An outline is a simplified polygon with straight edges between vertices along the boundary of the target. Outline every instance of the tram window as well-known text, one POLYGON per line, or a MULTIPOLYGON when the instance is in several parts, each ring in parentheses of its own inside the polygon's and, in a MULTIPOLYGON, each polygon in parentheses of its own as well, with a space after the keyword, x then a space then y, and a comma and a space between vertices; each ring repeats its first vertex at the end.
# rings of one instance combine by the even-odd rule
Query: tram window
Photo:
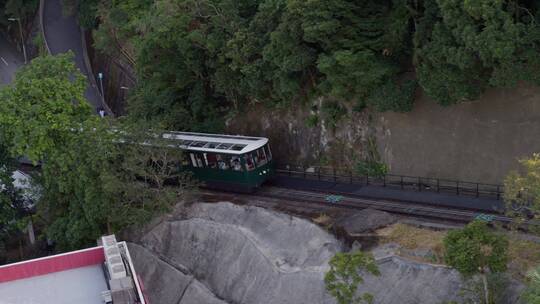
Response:
POLYGON ((202 158, 200 154, 190 153, 190 157, 192 162, 193 167, 197 167, 202 168, 204 167, 202 158))
POLYGON ((211 148, 212 149, 216 148, 219 144, 220 143, 213 142, 209 142, 203 147, 207 148, 211 148))
POLYGON ((242 165, 241 162, 240 157, 236 156, 233 156, 231 159, 231 168, 235 171, 243 171, 242 165))
POLYGON ((207 166, 211 168, 217 168, 218 166, 218 161, 216 155, 217 154, 211 153, 204 153, 207 166))
POLYGON ((254 170, 255 168, 255 163, 251 154, 252 153, 247 153, 249 154, 245 154, 244 157, 246 165, 247 170, 250 171, 254 170))
POLYGON ((190 145, 190 147, 202 147, 207 143, 205 142, 200 142, 194 141, 196 142, 192 142, 190 145))
POLYGON ((265 145, 264 148, 265 153, 267 157, 267 160, 270 161, 272 160, 272 156, 269 145, 265 145))
POLYGON ((196 159, 194 154, 192 153, 190 153, 190 157, 191 161, 193 167, 198 167, 196 159))
POLYGON ((245 145, 240 144, 236 144, 229 149, 236 151, 240 151, 247 146, 245 145))
POLYGON ((232 145, 233 147, 233 144, 227 143, 222 143, 215 148, 217 149, 224 150, 228 150, 232 145))
POLYGON ((256 150, 257 157, 258 159, 257 166, 259 167, 267 163, 267 159, 264 151, 263 148, 259 148, 261 149, 256 150))

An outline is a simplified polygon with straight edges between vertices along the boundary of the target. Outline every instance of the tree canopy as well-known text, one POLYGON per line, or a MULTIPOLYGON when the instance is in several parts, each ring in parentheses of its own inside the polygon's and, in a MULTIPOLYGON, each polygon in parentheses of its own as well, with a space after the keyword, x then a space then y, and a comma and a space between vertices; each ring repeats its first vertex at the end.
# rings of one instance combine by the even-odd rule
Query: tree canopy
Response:
POLYGON ((368 293, 357 295, 358 285, 364 282, 363 278, 359 273, 366 272, 372 275, 380 275, 378 267, 372 255, 361 251, 356 251, 347 253, 337 253, 329 262, 330 269, 325 276, 325 282, 327 291, 336 299, 338 304, 356 304, 365 303, 369 304, 373 303, 373 296, 368 293))
POLYGON ((472 222, 462 229, 450 231, 444 241, 446 255, 445 259, 448 264, 454 267, 463 274, 469 276, 481 272, 489 271, 494 272, 502 272, 506 270, 508 259, 507 253, 508 241, 506 237, 491 231, 485 222, 477 220, 472 222))
POLYGON ((489 87, 511 87, 522 81, 540 83, 539 72, 540 28, 537 2, 521 0, 435 0, 386 0, 382 1, 322 0, 161 0, 157 1, 139 0, 114 1, 82 0, 96 8, 94 19, 96 46, 104 52, 115 53, 115 46, 122 46, 136 58, 139 85, 129 104, 133 117, 160 120, 166 127, 177 129, 214 130, 222 126, 228 112, 237 111, 248 102, 265 102, 270 104, 287 105, 311 100, 317 96, 331 97, 344 104, 357 104, 356 109, 371 107, 379 111, 408 111, 412 109, 417 86, 440 104, 447 105, 474 99, 489 87))
MULTIPOLYGON (((0 111, 0 133, 8 158, 26 156, 36 163, 41 163, 41 171, 34 176, 34 180, 42 189, 40 198, 36 205, 38 218, 45 226, 47 236, 56 241, 61 249, 78 248, 94 243, 96 238, 105 233, 112 233, 132 224, 143 223, 152 216, 168 210, 190 186, 189 176, 179 171, 178 162, 182 157, 179 149, 161 149, 137 145, 148 137, 146 126, 141 125, 137 128, 103 119, 93 114, 88 103, 84 98, 86 83, 85 78, 75 66, 72 53, 39 57, 17 72, 14 83, 0 90, 0 95, 4 104, 0 111), (167 187, 172 183, 179 187, 167 187)), ((13 208, 3 208, 0 213, 9 217, 13 208)), ((3 165, 8 165, 7 160, 1 159, 3 165)))
POLYGON ((540 154, 535 153, 530 158, 526 158, 519 160, 522 167, 521 172, 515 171, 510 172, 506 178, 504 183, 505 189, 504 197, 509 215, 516 217, 524 217, 531 216, 537 219, 540 215, 540 154))

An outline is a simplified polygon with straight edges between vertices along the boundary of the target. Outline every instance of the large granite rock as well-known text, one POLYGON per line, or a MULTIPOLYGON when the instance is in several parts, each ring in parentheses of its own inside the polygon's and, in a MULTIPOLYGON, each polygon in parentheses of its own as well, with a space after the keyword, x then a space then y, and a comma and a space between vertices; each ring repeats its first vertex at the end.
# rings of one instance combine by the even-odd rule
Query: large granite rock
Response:
POLYGON ((351 236, 374 231, 375 230, 392 224, 397 221, 397 217, 389 213, 382 211, 368 208, 357 212, 338 218, 335 224, 337 228, 343 231, 347 234, 351 236))
MULTIPOLYGON (((170 304, 334 304, 335 300, 325 292, 324 278, 330 258, 341 249, 341 244, 331 235, 319 227, 305 220, 256 207, 234 205, 229 203, 195 204, 176 218, 172 217, 156 225, 129 246, 136 268, 144 283, 146 292, 151 303, 170 304)), ((374 294, 376 304, 395 304, 442 303, 454 300, 460 302, 459 295, 463 285, 462 279, 456 271, 448 267, 419 263, 395 256, 396 246, 385 245, 376 248, 373 252, 378 262, 381 276, 377 277, 364 275, 365 282, 359 286, 359 291, 374 294)), ((509 294, 504 303, 515 303, 515 292, 509 294)))
POLYGON ((327 232, 305 220, 255 207, 244 207, 226 203, 218 204, 195 204, 182 219, 163 222, 141 238, 140 245, 131 244, 130 250, 134 251, 133 258, 137 268, 142 277, 152 303, 222 303, 220 299, 228 303, 246 303, 269 304, 281 303, 299 304, 334 303, 333 299, 325 292, 324 275, 328 268, 327 262, 341 247, 340 243, 327 232))
POLYGON ((186 270, 177 269, 162 260, 140 245, 129 243, 130 253, 136 264, 138 274, 142 276, 144 284, 145 293, 151 297, 151 303, 198 304, 204 303, 207 304, 227 304, 215 297, 214 294, 192 276, 188 274, 186 270))

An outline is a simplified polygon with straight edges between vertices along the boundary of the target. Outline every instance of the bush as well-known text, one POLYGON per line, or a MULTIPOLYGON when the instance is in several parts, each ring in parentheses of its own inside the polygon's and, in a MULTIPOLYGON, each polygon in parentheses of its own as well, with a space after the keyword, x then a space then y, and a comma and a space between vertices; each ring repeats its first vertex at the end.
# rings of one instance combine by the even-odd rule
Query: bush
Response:
POLYGON ((306 120, 306 124, 307 126, 312 128, 318 125, 319 119, 318 115, 314 114, 311 114, 306 120))
POLYGON ((444 244, 446 252, 445 260, 447 264, 455 268, 461 273, 467 276, 486 271, 495 272, 504 272, 507 267, 508 256, 507 252, 508 246, 508 239, 503 235, 491 231, 485 222, 477 220, 468 224, 465 228, 458 230, 450 231, 444 240, 444 244))
POLYGON ((415 94, 417 83, 415 80, 409 80, 400 85, 393 81, 389 81, 376 90, 374 92, 367 100, 366 104, 370 105, 380 112, 390 111, 399 112, 406 112, 411 111, 413 107, 415 94))
POLYGON ((359 161, 357 164, 356 170, 359 175, 372 177, 381 178, 387 174, 388 172, 388 166, 385 164, 381 162, 372 160, 366 160, 364 161, 359 161))
POLYGON ((489 230, 486 222, 477 220, 468 224, 465 228, 458 230, 450 231, 444 240, 444 244, 446 252, 445 260, 447 264, 455 268, 466 277, 471 278, 472 275, 479 274, 482 280, 483 290, 483 295, 480 296, 484 303, 493 303, 493 292, 490 292, 493 282, 490 287, 489 278, 493 276, 491 275, 506 271, 508 259, 508 240, 506 236, 495 233, 489 230))
POLYGON ((373 303, 373 295, 366 293, 360 296, 355 295, 359 284, 363 283, 363 278, 358 274, 362 269, 374 275, 380 274, 376 263, 372 255, 359 251, 350 253, 338 253, 330 260, 329 264, 331 268, 325 275, 325 282, 327 291, 336 299, 338 304, 369 303, 373 303))
POLYGON ((527 287, 523 295, 524 303, 536 304, 540 303, 540 267, 539 266, 528 274, 529 283, 528 281, 527 287))
POLYGON ((323 116, 327 123, 330 127, 335 128, 340 119, 347 114, 347 112, 346 108, 342 106, 339 102, 333 101, 324 101, 321 107, 321 111, 323 116))

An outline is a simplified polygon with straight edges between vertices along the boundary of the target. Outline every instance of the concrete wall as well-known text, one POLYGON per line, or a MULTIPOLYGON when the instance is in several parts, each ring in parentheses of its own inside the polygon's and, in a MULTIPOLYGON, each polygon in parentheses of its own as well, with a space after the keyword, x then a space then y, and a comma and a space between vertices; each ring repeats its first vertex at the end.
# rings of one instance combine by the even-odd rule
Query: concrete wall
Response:
POLYGON ((508 171, 518 167, 517 159, 540 151, 540 88, 523 85, 515 89, 494 89, 487 92, 479 100, 448 107, 442 107, 420 93, 413 111, 405 114, 391 113, 378 114, 376 119, 377 137, 380 152, 393 173, 417 176, 429 176, 490 183, 501 183, 508 171))
POLYGON ((321 124, 315 127, 308 127, 306 121, 310 111, 309 105, 272 110, 260 105, 253 105, 248 111, 230 120, 228 132, 232 133, 265 136, 269 137, 275 155, 280 161, 306 165, 324 163, 334 166, 351 166, 366 153, 368 138, 375 136, 380 155, 389 166, 391 173, 416 176, 445 178, 487 183, 501 183, 509 170, 518 168, 518 159, 540 151, 540 88, 524 85, 514 89, 494 89, 487 92, 478 100, 448 107, 442 107, 419 92, 414 110, 408 113, 372 113, 372 120, 367 113, 353 113, 342 119, 335 130, 321 124))

